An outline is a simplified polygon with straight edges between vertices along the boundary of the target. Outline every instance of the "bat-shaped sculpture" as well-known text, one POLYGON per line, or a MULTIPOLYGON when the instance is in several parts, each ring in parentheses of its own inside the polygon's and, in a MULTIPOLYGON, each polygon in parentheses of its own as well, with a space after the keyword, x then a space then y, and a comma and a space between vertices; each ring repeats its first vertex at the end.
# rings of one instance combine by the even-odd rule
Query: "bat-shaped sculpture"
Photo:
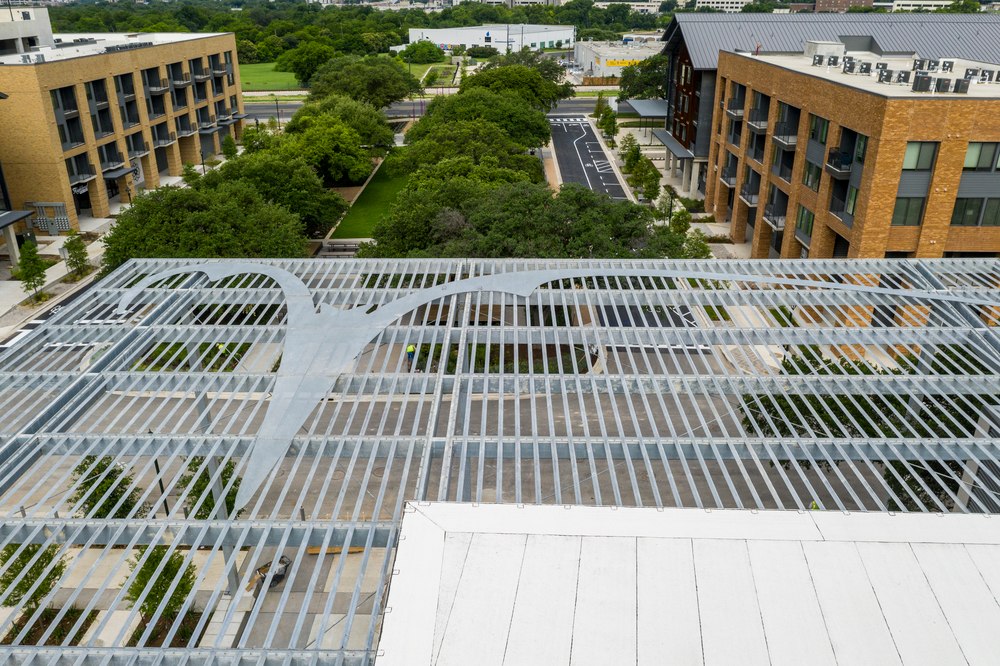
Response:
POLYGON ((183 274, 203 273, 213 282, 237 275, 259 274, 273 279, 284 292, 287 309, 287 329, 282 356, 271 398, 262 423, 249 450, 247 462, 235 502, 235 511, 243 508, 255 497, 267 478, 287 453, 292 441, 316 406, 327 397, 341 374, 350 372, 365 347, 394 321, 421 305, 459 294, 479 291, 507 293, 526 298, 542 285, 561 280, 591 277, 688 278, 708 280, 730 280, 881 294, 984 305, 981 299, 915 289, 898 289, 745 274, 699 271, 684 267, 656 269, 619 267, 537 270, 501 273, 449 282, 423 289, 380 305, 374 311, 364 308, 338 309, 322 304, 317 308, 307 287, 297 276, 281 268, 266 263, 230 262, 187 265, 149 275, 127 290, 121 299, 118 310, 123 316, 142 290, 167 278, 183 274))

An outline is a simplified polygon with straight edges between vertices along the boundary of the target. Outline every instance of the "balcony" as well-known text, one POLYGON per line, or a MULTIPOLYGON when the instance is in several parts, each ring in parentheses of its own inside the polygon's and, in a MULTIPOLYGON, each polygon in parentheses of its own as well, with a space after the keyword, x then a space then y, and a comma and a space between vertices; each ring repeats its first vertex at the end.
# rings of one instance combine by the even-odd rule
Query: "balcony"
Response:
POLYGON ((197 133, 197 128, 190 125, 178 125, 176 133, 180 137, 186 137, 191 136, 197 133))
POLYGON ((733 118, 740 119, 744 118, 744 110, 745 100, 740 99, 730 101, 726 107, 726 111, 729 116, 733 118))
POLYGON ((768 119, 769 109, 752 109, 747 120, 747 124, 750 129, 759 132, 765 131, 768 125, 768 119))
POLYGON ((783 180, 790 183, 791 179, 792 167, 780 161, 779 163, 772 165, 771 172, 783 180))
POLYGON ((207 70, 200 70, 193 73, 193 77, 195 81, 205 81, 209 79, 213 75, 207 70))
POLYGON ((119 168, 125 165, 125 158, 119 153, 115 153, 107 156, 105 159, 101 160, 100 164, 102 172, 106 172, 115 169, 119 168))
POLYGON ((192 79, 190 74, 179 73, 177 74, 171 74, 171 82, 175 88, 191 85, 192 79))
POLYGON ((795 232, 795 237, 798 242, 806 248, 810 248, 811 242, 811 235, 803 231, 796 227, 795 232))
POLYGON ((749 183, 743 184, 740 189, 740 199, 742 200, 752 207, 757 205, 759 200, 759 182, 753 184, 749 183))
POLYGON ((787 205, 767 204, 764 208, 762 219, 766 223, 776 231, 783 231, 786 223, 786 217, 787 205))
POLYGON ((96 172, 90 164, 83 166, 77 166, 75 172, 69 174, 69 181, 71 185, 74 185, 90 181, 96 178, 96 172))
POLYGON ((109 101, 106 97, 102 99, 98 99, 94 101, 94 108, 98 110, 105 109, 109 108, 109 101))
POLYGON ((165 107, 160 109, 152 108, 147 109, 148 115, 150 120, 152 120, 165 116, 166 112, 165 107))
POLYGON ((122 120, 123 128, 127 129, 135 126, 140 123, 138 116, 134 117, 130 117, 126 115, 122 116, 122 120))
POLYGON ((736 173, 736 168, 724 168, 720 173, 719 177, 723 184, 724 184, 731 188, 735 187, 736 173))
POLYGON ((846 202, 835 194, 831 196, 830 212, 844 223, 848 227, 853 227, 853 214, 846 212, 846 202))
POLYGON ((114 131, 113 127, 109 128, 105 128, 97 126, 94 126, 94 132, 95 138, 99 140, 113 135, 114 131))
POLYGON ((797 144, 798 123, 781 122, 776 124, 773 138, 774 142, 782 145, 787 148, 794 148, 797 144))
POLYGON ((176 133, 170 132, 153 137, 153 143, 155 147, 163 147, 168 146, 176 142, 176 133))
POLYGON ((747 154, 749 158, 758 163, 763 164, 764 158, 765 153, 763 147, 758 148, 751 147, 747 154))
POLYGON ((840 149, 831 149, 824 169, 833 177, 837 179, 846 179, 850 177, 851 170, 853 163, 853 154, 848 152, 841 151, 840 149))
POLYGON ((224 66, 212 66, 211 73, 215 76, 224 76, 228 74, 228 69, 224 66))
POLYGON ((214 131, 216 124, 216 118, 213 116, 209 116, 205 118, 200 118, 198 124, 200 133, 210 133, 214 131))
POLYGON ((146 92, 153 94, 163 94, 169 89, 169 85, 167 79, 148 79, 145 84, 146 92))

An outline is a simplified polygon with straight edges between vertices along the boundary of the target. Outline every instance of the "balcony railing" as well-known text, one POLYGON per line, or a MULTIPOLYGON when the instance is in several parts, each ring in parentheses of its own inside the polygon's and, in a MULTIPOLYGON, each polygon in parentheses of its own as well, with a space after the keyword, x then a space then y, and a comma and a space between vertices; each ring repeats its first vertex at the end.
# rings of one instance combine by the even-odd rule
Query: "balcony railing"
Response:
POLYGON ((773 173, 787 182, 791 182, 791 177, 792 167, 781 162, 773 165, 771 171, 773 173))
POLYGON ((784 122, 780 122, 776 124, 773 137, 774 141, 782 144, 787 147, 794 147, 797 143, 798 124, 784 122))
POLYGON ((723 183, 731 188, 735 186, 736 174, 734 169, 728 168, 724 168, 720 173, 719 177, 723 183))
POLYGON ((110 136, 114 134, 114 128, 106 128, 95 126, 94 129, 95 138, 99 139, 104 138, 110 136))
POLYGON ((765 205, 762 219, 776 231, 781 231, 785 228, 787 205, 769 204, 765 205))
POLYGON ((826 164, 826 171, 836 178, 847 178, 850 174, 853 162, 853 154, 848 152, 842 151, 836 148, 830 150, 826 164))
POLYGON ((740 99, 732 100, 727 104, 726 110, 729 115, 735 118, 742 118, 744 115, 744 100, 740 99))
POLYGON ((751 148, 747 155, 753 160, 759 163, 763 163, 765 153, 763 149, 758 150, 751 148))
POLYGON ((122 155, 118 153, 107 156, 105 160, 101 160, 100 164, 102 172, 104 172, 121 167, 125 164, 125 160, 122 155))
POLYGON ((193 77, 195 81, 205 81, 209 79, 212 75, 210 71, 206 70, 201 70, 193 72, 193 77))
POLYGON ((170 132, 171 133, 154 136, 153 139, 154 146, 159 147, 167 146, 172 144, 176 142, 176 133, 170 132))
POLYGON ((210 129, 214 127, 216 123, 216 118, 213 116, 207 116, 209 117, 199 118, 199 129, 210 129))
POLYGON ((146 92, 154 94, 160 94, 164 93, 169 89, 169 85, 167 79, 150 79, 145 82, 146 92))
POLYGON ((178 87, 190 85, 192 81, 191 75, 187 73, 181 73, 177 74, 171 74, 171 80, 174 86, 174 87, 178 87))
POLYGON ((228 74, 228 69, 224 66, 212 66, 211 71, 213 75, 218 76, 223 76, 228 74))
POLYGON ((853 215, 846 211, 846 202, 841 198, 835 195, 831 196, 830 212, 844 223, 846 226, 851 227, 853 224, 853 215))
POLYGON ((160 109, 154 108, 149 108, 147 109, 150 120, 159 118, 166 115, 165 107, 160 109))
POLYGON ((746 202, 749 206, 756 206, 759 200, 759 182, 757 183, 746 183, 741 186, 740 191, 740 198, 746 202))
POLYGON ((128 156, 131 158, 136 158, 141 157, 149 153, 149 149, 143 143, 142 145, 134 147, 128 150, 128 156))
POLYGON ((177 127, 177 135, 181 137, 185 137, 193 135, 197 132, 197 128, 190 125, 183 126, 179 125, 177 127))
POLYGON ((769 109, 752 109, 747 120, 747 123, 750 128, 759 131, 763 131, 767 128, 769 109))
POLYGON ((75 172, 69 174, 69 180, 71 185, 86 182, 95 178, 96 178, 96 172, 92 165, 88 164, 84 166, 77 166, 75 172))

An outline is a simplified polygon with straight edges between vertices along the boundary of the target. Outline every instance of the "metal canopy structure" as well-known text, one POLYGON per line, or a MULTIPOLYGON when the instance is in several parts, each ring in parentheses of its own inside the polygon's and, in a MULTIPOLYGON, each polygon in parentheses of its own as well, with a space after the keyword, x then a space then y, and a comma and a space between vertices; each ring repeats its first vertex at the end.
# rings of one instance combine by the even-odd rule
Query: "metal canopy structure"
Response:
POLYGON ((512 504, 996 513, 999 486, 1000 262, 993 260, 754 261, 332 260, 215 261, 143 260, 121 267, 0 356, 0 584, 0 630, 7 658, 34 663, 371 663, 374 659, 404 503, 409 500, 512 504), (289 562, 283 580, 259 568, 283 557, 289 562))

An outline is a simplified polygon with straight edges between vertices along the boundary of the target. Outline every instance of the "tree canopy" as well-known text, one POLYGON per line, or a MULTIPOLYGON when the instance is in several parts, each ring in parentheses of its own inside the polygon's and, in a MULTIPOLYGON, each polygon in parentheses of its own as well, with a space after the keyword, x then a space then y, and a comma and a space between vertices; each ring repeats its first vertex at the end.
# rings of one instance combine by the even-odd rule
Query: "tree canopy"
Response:
POLYGON ((669 57, 664 55, 655 55, 636 64, 624 67, 620 79, 618 101, 625 101, 629 99, 664 99, 667 93, 666 88, 669 72, 669 57))
POLYGON ((130 517, 134 509, 139 508, 139 517, 148 512, 148 507, 141 503, 141 493, 135 485, 133 476, 117 465, 112 457, 86 456, 73 470, 72 478, 77 487, 71 498, 72 505, 79 505, 78 514, 82 517, 124 519, 130 517))
POLYGON ((371 172, 373 167, 371 153, 363 147, 361 139, 357 132, 334 116, 324 114, 314 117, 302 130, 287 135, 281 144, 280 153, 289 158, 299 156, 312 167, 327 187, 340 183, 363 181, 371 172))
POLYGON ((275 69, 279 71, 292 72, 301 85, 307 85, 317 70, 337 54, 331 46, 312 41, 303 43, 292 50, 286 51, 278 58, 275 69))
POLYGON ((9 567, 0 576, 0 594, 11 590, 3 605, 7 607, 15 607, 23 602, 28 609, 35 609, 49 593, 63 575, 66 565, 64 558, 59 558, 48 573, 39 582, 39 578, 57 557, 59 549, 56 545, 47 546, 40 554, 41 544, 25 544, 20 553, 16 552, 22 548, 22 544, 12 543, 0 550, 0 567, 5 566, 9 567), (29 565, 31 569, 16 584, 15 581, 29 565), (37 586, 33 592, 31 589, 37 582, 37 586), (37 555, 38 559, 31 562, 37 555))
POLYGON ((380 154, 393 145, 393 132, 387 122, 385 114, 381 110, 370 104, 352 99, 342 95, 329 95, 317 101, 307 103, 297 111, 284 130, 286 134, 296 134, 309 127, 317 117, 327 115, 335 118, 357 132, 362 145, 374 149, 380 154))
POLYGON ((551 134, 549 124, 543 112, 534 108, 519 96, 497 93, 485 88, 473 88, 461 94, 436 97, 428 106, 427 114, 408 131, 406 139, 410 142, 418 141, 439 128, 459 122, 481 120, 487 121, 501 128, 510 140, 524 147, 534 147, 548 144, 551 134))
POLYGON ((304 227, 298 216, 281 206, 270 202, 251 184, 243 181, 223 182, 217 188, 209 189, 165 187, 141 194, 133 199, 133 205, 119 215, 110 232, 102 239, 105 245, 103 269, 106 274, 131 258, 162 257, 191 258, 302 257, 305 251, 304 227))
POLYGON ((554 83, 558 83, 562 80, 564 73, 563 67, 553 58, 545 56, 542 52, 525 47, 520 51, 514 51, 493 57, 482 67, 483 71, 513 65, 521 65, 535 70, 544 78, 554 83))
POLYGON ((373 56, 361 58, 354 56, 340 56, 328 61, 316 71, 311 80, 311 99, 317 100, 332 94, 339 94, 380 109, 414 94, 419 93, 421 89, 419 83, 398 60, 384 56, 373 56))
POLYGON ((475 88, 483 88, 502 94, 508 93, 518 95, 536 109, 547 112, 560 100, 572 96, 572 86, 568 84, 558 84, 546 78, 537 70, 524 65, 506 65, 490 69, 484 69, 469 77, 463 79, 459 91, 465 93, 475 88))
POLYGON ((444 60, 444 52, 436 45, 428 41, 418 41, 410 44, 400 53, 403 60, 409 63, 422 64, 436 63, 444 60))
POLYGON ((140 614, 144 620, 150 620, 160 608, 162 617, 175 618, 193 589, 197 572, 193 564, 184 565, 184 555, 176 550, 167 557, 168 546, 140 546, 134 559, 130 560, 130 569, 137 573, 126 593, 126 597, 130 602, 139 604, 140 614), (148 551, 148 559, 141 561, 148 551), (167 594, 176 581, 173 591, 167 594), (162 561, 163 569, 157 571, 162 561))

